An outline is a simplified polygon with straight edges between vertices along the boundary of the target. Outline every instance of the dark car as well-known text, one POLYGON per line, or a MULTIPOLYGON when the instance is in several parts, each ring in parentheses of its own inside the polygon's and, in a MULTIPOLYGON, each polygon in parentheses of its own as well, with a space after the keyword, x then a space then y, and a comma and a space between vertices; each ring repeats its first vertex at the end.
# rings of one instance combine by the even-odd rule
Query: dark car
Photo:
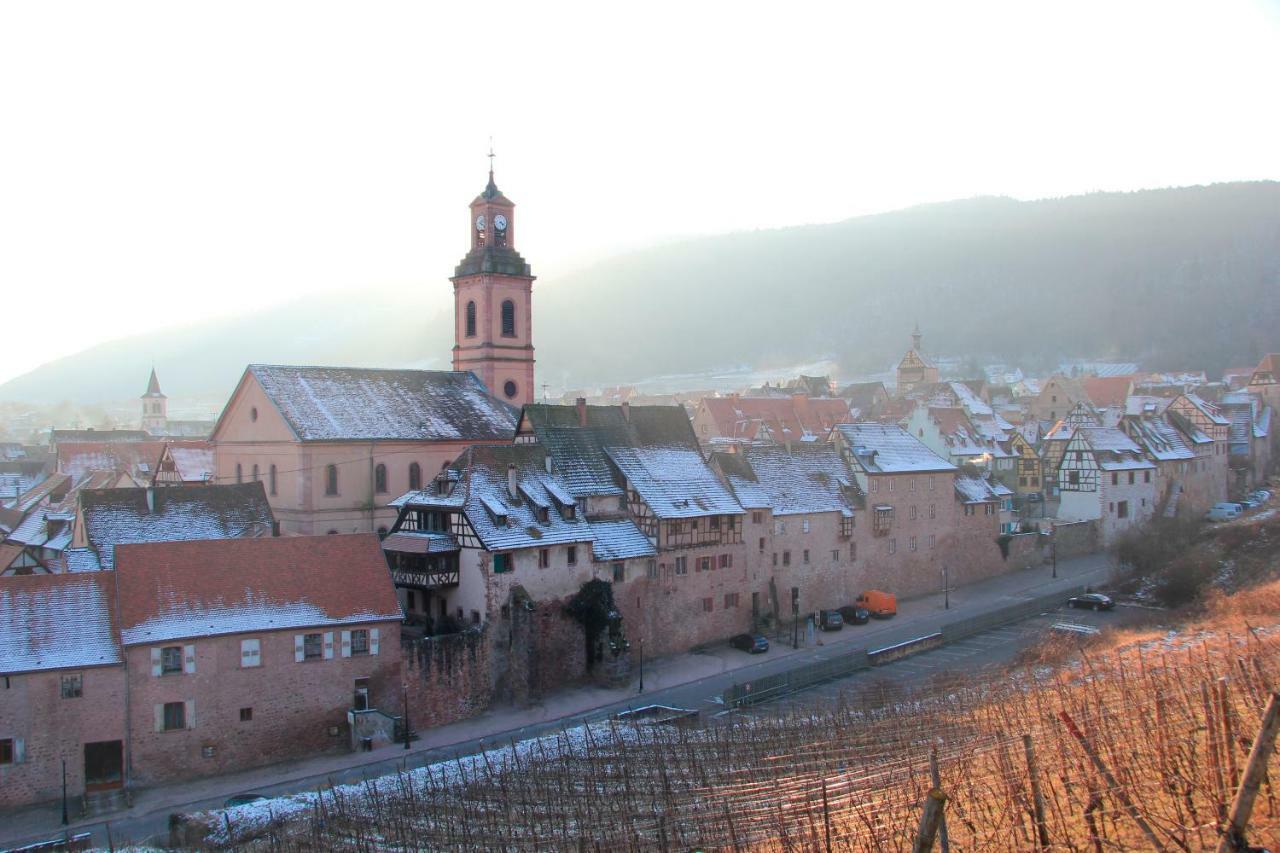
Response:
POLYGON ((827 631, 837 631, 843 628, 844 622, 841 613, 837 610, 822 610, 819 614, 819 624, 822 630, 827 631))
POLYGON ((1091 592, 1072 597, 1067 601, 1068 605, 1074 608, 1080 608, 1096 610, 1110 610, 1114 608, 1115 604, 1114 600, 1104 594, 1091 592))
POLYGON ((229 797, 224 804, 224 808, 231 808, 250 804, 268 799, 264 796, 255 794, 239 794, 229 797))
POLYGON ((735 648, 752 654, 768 652, 769 647, 769 642, 765 636, 758 634, 745 633, 734 636, 730 640, 730 644, 735 648))
POLYGON ((865 624, 869 621, 870 614, 868 610, 864 608, 850 605, 840 608, 839 612, 846 624, 858 625, 865 624))

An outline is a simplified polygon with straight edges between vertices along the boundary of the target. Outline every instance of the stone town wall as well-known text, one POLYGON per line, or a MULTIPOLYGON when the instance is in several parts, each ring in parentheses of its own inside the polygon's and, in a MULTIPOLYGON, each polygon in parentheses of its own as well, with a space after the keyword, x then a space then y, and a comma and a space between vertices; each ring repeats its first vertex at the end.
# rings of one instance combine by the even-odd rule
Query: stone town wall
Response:
MULTIPOLYGON (((497 632, 492 625, 467 629, 459 633, 423 638, 403 636, 401 642, 404 678, 408 691, 410 726, 415 730, 444 725, 474 716, 488 709, 492 703, 494 678, 491 668, 491 641, 497 632)), ((401 715, 403 710, 398 707, 383 709, 393 715, 401 715)))

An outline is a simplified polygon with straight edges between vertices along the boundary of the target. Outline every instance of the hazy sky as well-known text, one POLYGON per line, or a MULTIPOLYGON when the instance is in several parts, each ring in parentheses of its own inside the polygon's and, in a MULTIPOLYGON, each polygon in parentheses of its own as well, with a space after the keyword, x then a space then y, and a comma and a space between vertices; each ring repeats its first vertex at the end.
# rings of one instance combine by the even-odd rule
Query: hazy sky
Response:
POLYGON ((1280 3, 1234 2, 771 3, 535 3, 62 3, 12 1, 0 5, 0 275, 4 342, 0 380, 102 340, 332 289, 400 286, 448 297, 451 268, 467 247, 467 204, 484 185, 488 137, 496 139, 498 183, 518 205, 520 248, 549 287, 558 272, 617 250, 679 236, 834 220, 925 202, 989 193, 1033 197, 1280 176, 1280 3))

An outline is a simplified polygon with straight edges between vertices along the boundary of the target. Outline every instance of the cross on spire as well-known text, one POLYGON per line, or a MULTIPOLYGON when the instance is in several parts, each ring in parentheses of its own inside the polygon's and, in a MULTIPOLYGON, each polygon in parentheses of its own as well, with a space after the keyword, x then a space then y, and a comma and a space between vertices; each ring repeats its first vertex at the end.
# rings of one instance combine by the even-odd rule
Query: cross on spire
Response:
POLYGON ((493 148, 493 137, 490 135, 489 144, 489 151, 487 155, 490 161, 489 167, 490 179, 492 180, 494 168, 493 162, 495 155, 493 148))

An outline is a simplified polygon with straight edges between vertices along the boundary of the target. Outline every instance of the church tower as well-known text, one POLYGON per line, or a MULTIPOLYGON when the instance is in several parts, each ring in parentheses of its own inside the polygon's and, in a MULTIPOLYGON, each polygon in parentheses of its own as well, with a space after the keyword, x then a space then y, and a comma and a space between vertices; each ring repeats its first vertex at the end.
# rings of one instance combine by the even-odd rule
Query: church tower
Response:
POLYGON ((517 406, 534 402, 534 349, 532 343, 531 290, 534 279, 530 267, 515 249, 514 204, 501 193, 493 180, 492 153, 487 188, 470 204, 470 249, 451 277, 455 292, 455 344, 453 351, 453 370, 474 372, 494 396, 517 406))
POLYGON ((153 435, 163 435, 167 429, 167 398, 161 391, 156 372, 153 366, 145 395, 141 397, 142 405, 141 429, 153 435))

